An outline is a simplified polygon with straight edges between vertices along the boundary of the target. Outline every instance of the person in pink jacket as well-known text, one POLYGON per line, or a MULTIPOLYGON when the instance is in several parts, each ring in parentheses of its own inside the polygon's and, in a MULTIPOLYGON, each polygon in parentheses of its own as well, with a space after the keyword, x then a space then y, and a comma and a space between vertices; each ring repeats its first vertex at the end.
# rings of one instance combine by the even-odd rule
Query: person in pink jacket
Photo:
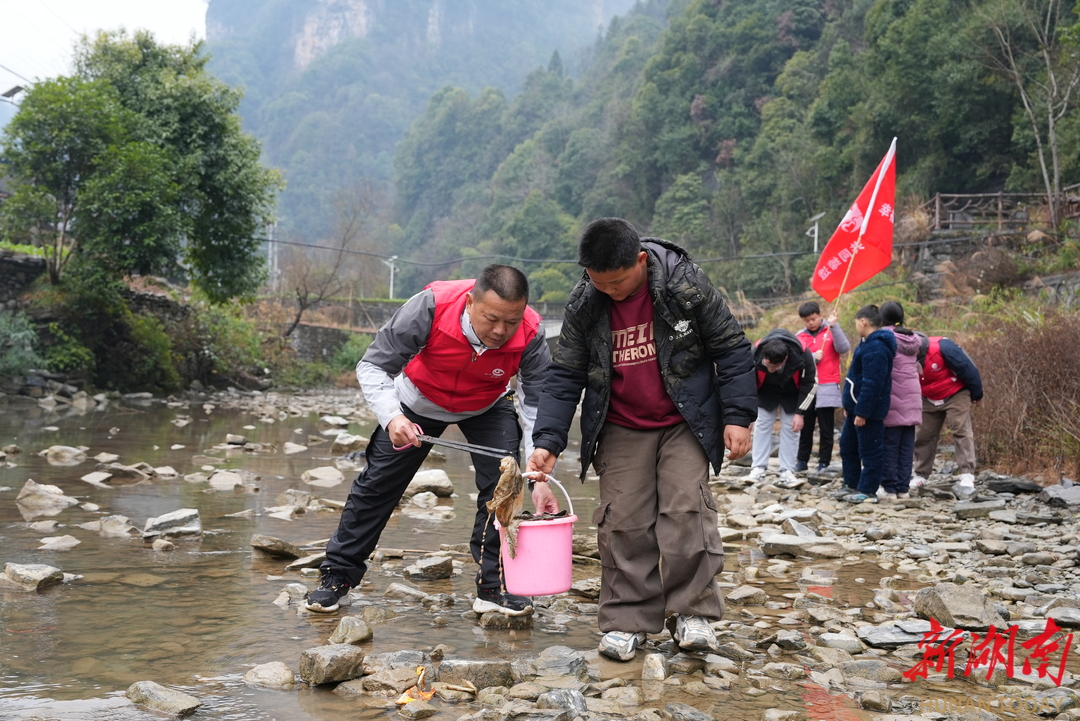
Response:
POLYGON ((884 497, 893 498, 908 498, 912 471, 915 436, 915 427, 922 422, 922 400, 917 360, 920 344, 920 337, 904 326, 904 310, 899 302, 889 301, 881 305, 882 328, 893 331, 897 347, 893 365, 890 409, 885 419, 882 486, 884 497))

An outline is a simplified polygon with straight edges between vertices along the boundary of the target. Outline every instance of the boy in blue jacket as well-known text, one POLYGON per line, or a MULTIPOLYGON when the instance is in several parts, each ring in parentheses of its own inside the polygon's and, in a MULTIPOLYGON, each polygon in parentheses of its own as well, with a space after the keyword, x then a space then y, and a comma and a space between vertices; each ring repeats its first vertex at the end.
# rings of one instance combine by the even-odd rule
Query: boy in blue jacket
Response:
POLYGON ((881 329, 881 314, 877 305, 866 305, 855 314, 857 333, 862 340, 854 351, 843 389, 843 407, 845 411, 845 420, 839 443, 845 493, 843 501, 858 503, 874 498, 882 479, 883 465, 884 421, 890 405, 892 365, 896 350, 896 340, 890 331, 881 329))

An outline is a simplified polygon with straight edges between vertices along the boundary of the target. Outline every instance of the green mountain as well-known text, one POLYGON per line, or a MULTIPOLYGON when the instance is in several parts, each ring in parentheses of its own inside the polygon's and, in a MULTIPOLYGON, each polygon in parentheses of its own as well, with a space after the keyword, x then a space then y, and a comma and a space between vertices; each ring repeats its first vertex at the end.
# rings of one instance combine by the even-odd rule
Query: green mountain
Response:
POLYGON ((430 263, 480 255, 464 264, 413 266, 402 274, 417 286, 436 273, 469 275, 492 254, 519 258, 543 298, 559 299, 579 271, 571 264, 540 261, 573 258, 575 234, 585 221, 605 214, 626 217, 644 230, 685 244, 721 286, 755 297, 803 291, 816 261, 806 237, 807 219, 820 212, 823 240, 835 227, 895 136, 898 140, 897 207, 913 209, 936 192, 1046 192, 1080 180, 1080 120, 1075 89, 1080 75, 1080 27, 1072 3, 1055 0, 677 0, 639 3, 627 15, 612 22, 579 77, 570 81, 555 67, 528 74, 522 93, 510 101, 499 91, 439 90, 401 141, 394 156, 396 216, 404 231, 401 257, 430 263))
POLYGON ((592 45, 605 24, 632 5, 634 0, 210 0, 207 13, 207 47, 212 56, 210 68, 222 80, 246 89, 241 111, 246 129, 262 140, 266 162, 282 169, 288 185, 278 204, 284 232, 317 240, 332 226, 334 192, 355 186, 365 178, 389 182, 395 145, 432 96, 447 84, 475 93, 492 86, 505 96, 518 95, 530 70, 547 66, 554 53, 569 74, 588 64, 592 45))

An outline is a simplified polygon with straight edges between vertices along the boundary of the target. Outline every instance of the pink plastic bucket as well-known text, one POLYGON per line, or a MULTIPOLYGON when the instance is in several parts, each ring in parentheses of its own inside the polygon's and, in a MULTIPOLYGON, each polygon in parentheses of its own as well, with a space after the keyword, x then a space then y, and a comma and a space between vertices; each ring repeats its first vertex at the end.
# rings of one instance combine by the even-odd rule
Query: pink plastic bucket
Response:
POLYGON ((551 520, 523 521, 519 525, 517 537, 516 558, 510 557, 504 529, 500 527, 501 552, 506 590, 511 594, 523 596, 537 596, 563 593, 569 590, 572 584, 572 549, 573 523, 578 518, 572 514, 565 517, 551 520))

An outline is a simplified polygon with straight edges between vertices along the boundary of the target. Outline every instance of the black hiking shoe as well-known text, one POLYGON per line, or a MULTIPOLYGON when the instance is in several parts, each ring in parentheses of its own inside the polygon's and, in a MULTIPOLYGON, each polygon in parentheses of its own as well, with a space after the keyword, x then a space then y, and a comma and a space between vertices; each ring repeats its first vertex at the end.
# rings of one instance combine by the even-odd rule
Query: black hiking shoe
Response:
POLYGON ((475 613, 482 614, 487 612, 496 611, 508 616, 520 616, 532 614, 534 609, 529 598, 514 595, 507 593, 501 593, 496 589, 478 589, 472 608, 475 613))
POLYGON ((323 571, 319 588, 307 595, 306 608, 311 611, 322 613, 330 613, 339 609, 339 599, 347 594, 351 587, 349 583, 327 571, 323 571))

